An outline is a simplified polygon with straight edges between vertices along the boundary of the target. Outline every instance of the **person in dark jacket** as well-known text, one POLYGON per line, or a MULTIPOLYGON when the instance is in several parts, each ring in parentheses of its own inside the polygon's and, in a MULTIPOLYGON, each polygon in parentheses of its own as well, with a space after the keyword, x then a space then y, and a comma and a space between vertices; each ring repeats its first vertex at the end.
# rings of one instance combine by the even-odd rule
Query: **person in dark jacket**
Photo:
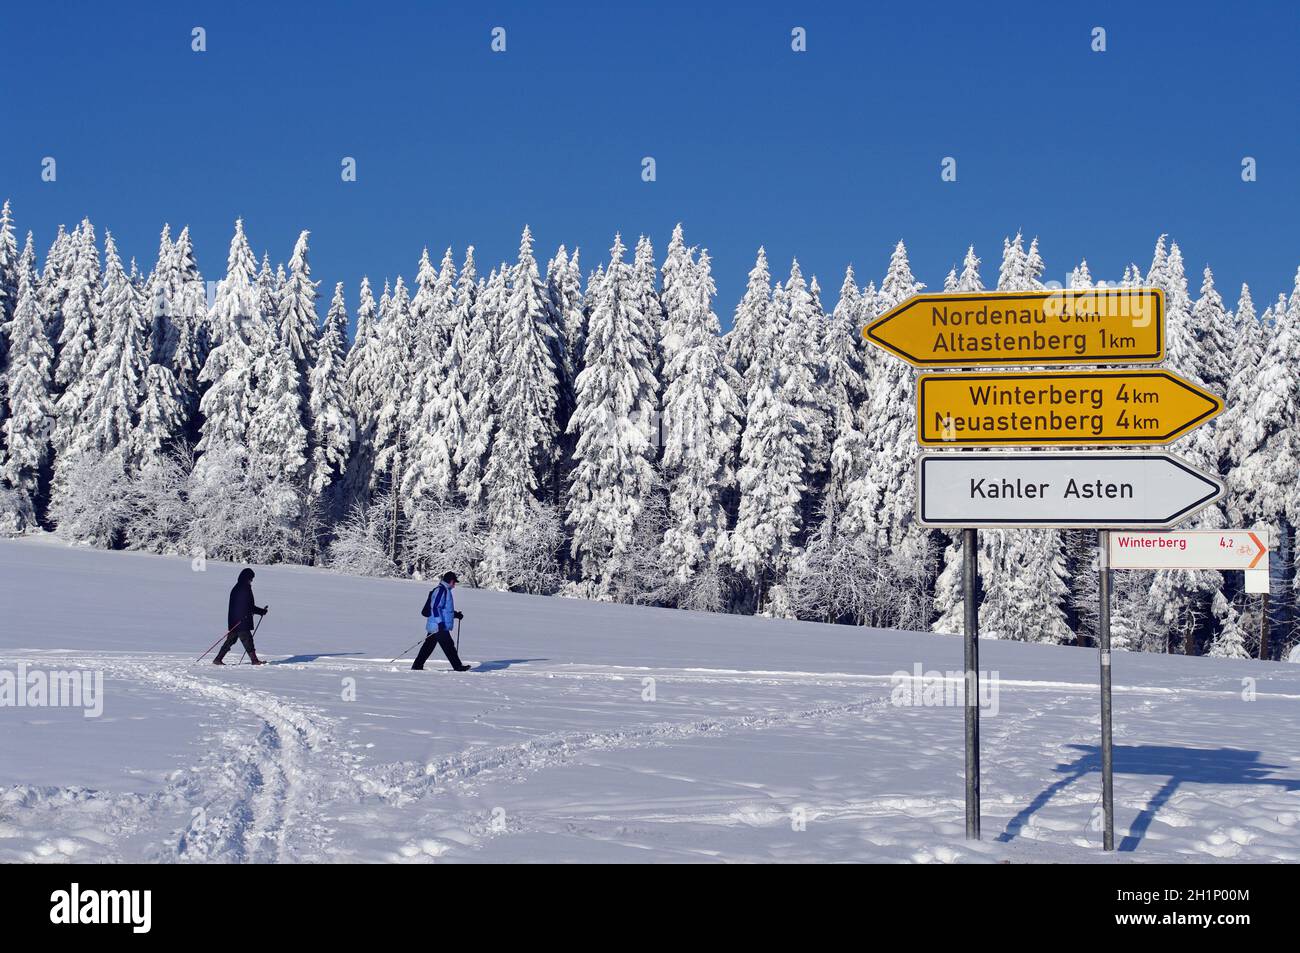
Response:
POLYGON ((228 624, 231 630, 212 664, 224 665, 224 657, 237 641, 242 643, 253 665, 265 664, 256 655, 252 636, 254 615, 265 615, 269 609, 256 606, 251 586, 255 573, 251 568, 244 568, 230 593, 228 611, 228 624))
POLYGON ((428 634, 412 666, 412 670, 421 670, 436 646, 441 647, 455 671, 466 671, 472 667, 461 662, 450 632, 455 620, 462 619, 464 614, 454 609, 453 591, 459 579, 454 572, 446 572, 438 587, 429 594, 423 614, 427 617, 426 630, 428 634))

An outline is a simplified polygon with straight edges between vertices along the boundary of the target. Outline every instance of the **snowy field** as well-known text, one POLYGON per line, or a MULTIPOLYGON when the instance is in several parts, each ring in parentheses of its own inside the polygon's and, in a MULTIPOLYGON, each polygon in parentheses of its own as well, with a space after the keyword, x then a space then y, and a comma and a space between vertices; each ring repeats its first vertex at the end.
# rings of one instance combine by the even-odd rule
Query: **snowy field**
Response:
POLYGON ((0 671, 101 670, 103 715, 90 719, 78 708, 0 707, 0 861, 661 861, 1300 861, 1300 666, 1120 654, 1115 663, 1117 854, 1101 854, 1096 652, 985 641, 980 664, 1000 675, 996 710, 983 720, 984 841, 964 841, 961 708, 893 705, 893 672, 960 670, 959 639, 458 589, 463 653, 476 670, 457 675, 438 652, 424 673, 388 660, 420 636, 425 583, 357 578, 297 567, 259 567, 253 590, 271 609, 257 640, 268 666, 216 668, 193 660, 224 629, 226 598, 239 567, 214 563, 195 573, 188 560, 74 549, 47 538, 0 542, 0 671), (1255 700, 1241 697, 1246 677, 1257 679, 1255 700))

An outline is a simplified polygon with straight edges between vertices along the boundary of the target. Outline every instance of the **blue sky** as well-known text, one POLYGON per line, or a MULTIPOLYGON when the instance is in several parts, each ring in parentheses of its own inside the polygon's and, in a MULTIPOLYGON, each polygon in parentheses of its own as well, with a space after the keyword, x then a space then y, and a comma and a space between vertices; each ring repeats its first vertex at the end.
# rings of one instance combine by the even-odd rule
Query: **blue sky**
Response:
POLYGON ((33 229, 42 255, 58 225, 88 216, 149 268, 162 222, 191 225, 205 277, 220 278, 234 218, 243 215, 255 251, 286 261, 299 229, 312 230, 313 266, 324 296, 342 279, 353 308, 360 277, 412 276, 421 250, 476 244, 480 270, 515 255, 521 225, 531 223, 543 262, 560 242, 582 246, 584 272, 606 255, 614 232, 650 234, 661 256, 675 221, 713 256, 720 317, 728 323, 760 243, 782 274, 796 255, 833 304, 847 263, 878 282, 897 238, 906 241, 918 277, 935 287, 972 241, 994 280, 1004 234, 1038 235, 1050 278, 1060 279, 1083 256, 1097 278, 1117 278, 1131 259, 1146 269, 1156 235, 1167 231, 1182 245, 1195 294, 1207 261, 1230 307, 1245 279, 1260 309, 1291 285, 1300 257, 1300 16, 1287 4, 977 3, 745 3, 728 10, 662 0, 651 4, 58 3, 13 5, 5 11, 0 109, 0 197, 12 198, 19 230, 33 229), (1242 156, 1258 160, 1258 182, 1241 182, 1242 156), (192 27, 206 27, 208 52, 191 52, 192 27), (808 52, 791 51, 791 28, 806 27, 808 52), (358 181, 340 181, 342 157, 356 157, 358 181), (57 182, 39 180, 44 156, 57 158, 57 182), (944 156, 957 158, 957 182, 939 179, 944 156), (494 26, 506 28, 507 52, 488 48, 494 26), (1107 29, 1107 52, 1089 49, 1095 25, 1107 29), (657 182, 641 181, 643 156, 656 158, 657 182))

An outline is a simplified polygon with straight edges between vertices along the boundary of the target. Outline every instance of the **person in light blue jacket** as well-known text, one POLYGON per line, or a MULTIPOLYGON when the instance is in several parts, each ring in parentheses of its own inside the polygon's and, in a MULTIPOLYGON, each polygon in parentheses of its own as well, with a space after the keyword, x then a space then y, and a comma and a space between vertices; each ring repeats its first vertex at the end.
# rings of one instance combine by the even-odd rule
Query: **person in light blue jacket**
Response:
POLYGON ((454 572, 446 572, 438 587, 429 593, 422 613, 427 619, 426 628, 427 636, 412 666, 412 670, 423 670, 424 665, 436 646, 441 647, 455 671, 465 671, 472 667, 462 663, 450 634, 455 620, 463 619, 463 613, 455 610, 453 591, 459 579, 454 572))

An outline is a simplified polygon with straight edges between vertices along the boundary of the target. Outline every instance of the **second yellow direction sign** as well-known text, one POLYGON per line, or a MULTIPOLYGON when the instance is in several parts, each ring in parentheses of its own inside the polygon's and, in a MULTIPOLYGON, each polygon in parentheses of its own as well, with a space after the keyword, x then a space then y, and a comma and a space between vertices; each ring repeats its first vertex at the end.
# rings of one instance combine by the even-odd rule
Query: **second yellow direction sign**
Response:
POLYGON ((973 373, 923 374, 917 380, 917 432, 921 446, 1042 446, 1152 445, 1169 443, 1222 412, 1224 401, 1173 373, 1160 370, 1123 371, 973 373))

